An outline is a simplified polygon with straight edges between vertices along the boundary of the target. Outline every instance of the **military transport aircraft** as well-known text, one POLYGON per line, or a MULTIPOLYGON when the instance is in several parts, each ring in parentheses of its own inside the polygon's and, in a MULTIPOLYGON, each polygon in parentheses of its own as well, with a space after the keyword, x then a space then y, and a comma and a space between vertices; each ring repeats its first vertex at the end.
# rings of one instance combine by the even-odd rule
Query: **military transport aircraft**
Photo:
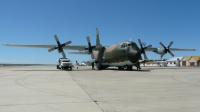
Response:
POLYGON ((133 65, 137 66, 137 70, 140 69, 140 64, 139 60, 141 60, 142 59, 141 54, 145 55, 144 56, 145 61, 146 60, 148 59, 146 55, 145 51, 151 51, 161 55, 161 59, 166 53, 170 53, 171 57, 175 55, 170 51, 195 51, 195 49, 184 49, 174 48, 170 48, 173 43, 172 40, 170 43, 168 47, 165 47, 162 42, 158 43, 163 47, 159 48, 152 48, 152 44, 145 47, 142 44, 141 40, 139 38, 138 40, 140 47, 139 49, 138 45, 135 42, 131 41, 126 41, 114 44, 115 45, 109 46, 103 46, 100 44, 99 35, 98 29, 96 27, 96 45, 94 46, 91 45, 89 36, 87 36, 87 39, 88 45, 68 45, 72 42, 70 41, 69 41, 63 44, 60 44, 57 35, 54 35, 55 40, 57 41, 57 45, 48 45, 28 44, 2 44, 5 46, 11 46, 26 47, 45 48, 49 48, 48 52, 50 52, 57 49, 59 53, 63 53, 62 54, 65 59, 66 56, 63 50, 63 49, 72 50, 78 50, 78 52, 69 52, 69 54, 90 54, 95 63, 97 68, 100 70, 112 66, 118 67, 119 69, 123 69, 132 70, 133 65), (94 50, 95 52, 92 51, 94 50))

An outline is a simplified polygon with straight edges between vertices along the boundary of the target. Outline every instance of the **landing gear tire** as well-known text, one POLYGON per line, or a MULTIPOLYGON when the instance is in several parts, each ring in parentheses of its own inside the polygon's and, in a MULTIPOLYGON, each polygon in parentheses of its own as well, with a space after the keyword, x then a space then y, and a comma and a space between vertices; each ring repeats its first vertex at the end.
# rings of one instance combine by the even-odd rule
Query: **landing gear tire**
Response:
POLYGON ((102 67, 100 63, 96 63, 98 70, 101 70, 102 68, 102 67))
POLYGON ((126 68, 126 70, 131 71, 133 70, 132 65, 127 65, 126 68))
POLYGON ((109 66, 102 66, 100 62, 100 64, 98 63, 96 63, 96 67, 97 65, 98 70, 102 70, 107 68, 109 66))
POLYGON ((119 70, 124 70, 124 67, 118 67, 119 70))
POLYGON ((94 65, 94 61, 92 64, 92 70, 95 70, 94 65))
POLYGON ((57 69, 62 69, 58 66, 60 65, 57 65, 57 69))

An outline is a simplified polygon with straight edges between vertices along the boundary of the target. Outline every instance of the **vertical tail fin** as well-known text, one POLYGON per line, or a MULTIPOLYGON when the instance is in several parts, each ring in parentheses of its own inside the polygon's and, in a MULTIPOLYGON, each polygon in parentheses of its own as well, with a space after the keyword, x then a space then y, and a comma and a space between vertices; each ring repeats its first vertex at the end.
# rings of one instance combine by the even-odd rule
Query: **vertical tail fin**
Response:
POLYGON ((102 47, 101 43, 100 45, 99 33, 98 28, 96 28, 96 47, 102 47))

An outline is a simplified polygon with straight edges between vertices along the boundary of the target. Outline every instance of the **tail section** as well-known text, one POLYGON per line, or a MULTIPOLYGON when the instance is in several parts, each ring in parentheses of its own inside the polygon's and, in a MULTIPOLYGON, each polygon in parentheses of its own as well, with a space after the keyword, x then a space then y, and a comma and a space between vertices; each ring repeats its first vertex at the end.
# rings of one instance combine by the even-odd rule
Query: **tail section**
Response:
POLYGON ((101 43, 100 45, 99 33, 98 28, 96 28, 96 47, 102 47, 101 43))

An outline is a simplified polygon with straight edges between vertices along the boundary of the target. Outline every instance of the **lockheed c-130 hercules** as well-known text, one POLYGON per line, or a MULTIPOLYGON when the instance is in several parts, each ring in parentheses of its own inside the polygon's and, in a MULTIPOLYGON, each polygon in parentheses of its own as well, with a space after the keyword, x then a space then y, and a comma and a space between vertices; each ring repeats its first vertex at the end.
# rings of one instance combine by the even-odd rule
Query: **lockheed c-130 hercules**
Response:
POLYGON ((68 45, 71 44, 71 41, 61 44, 60 43, 58 39, 57 35, 54 35, 55 40, 57 41, 57 45, 53 45, 25 44, 2 44, 5 46, 11 46, 26 47, 45 48, 49 48, 48 52, 50 52, 57 49, 59 53, 62 53, 64 59, 66 56, 63 50, 63 49, 72 50, 77 50, 80 52, 69 52, 69 54, 90 54, 93 60, 94 59, 95 60, 93 64, 95 63, 97 68, 100 70, 109 67, 114 66, 120 68, 118 69, 123 69, 132 70, 133 65, 137 67, 137 69, 141 69, 139 60, 141 60, 142 59, 141 54, 145 55, 144 56, 145 61, 146 60, 148 59, 146 55, 145 51, 151 51, 161 55, 161 58, 167 53, 174 57, 174 54, 170 51, 197 51, 194 49, 186 49, 174 48, 170 48, 173 43, 172 40, 170 43, 168 47, 165 47, 162 42, 158 43, 163 47, 159 48, 152 48, 152 44, 145 47, 142 44, 141 40, 139 38, 138 40, 140 47, 139 49, 138 45, 135 42, 131 41, 126 41, 114 44, 115 45, 109 46, 103 46, 100 44, 99 33, 97 27, 96 30, 96 45, 92 47, 89 36, 87 36, 87 39, 88 45, 68 45), (95 52, 92 51, 94 50, 95 52))

